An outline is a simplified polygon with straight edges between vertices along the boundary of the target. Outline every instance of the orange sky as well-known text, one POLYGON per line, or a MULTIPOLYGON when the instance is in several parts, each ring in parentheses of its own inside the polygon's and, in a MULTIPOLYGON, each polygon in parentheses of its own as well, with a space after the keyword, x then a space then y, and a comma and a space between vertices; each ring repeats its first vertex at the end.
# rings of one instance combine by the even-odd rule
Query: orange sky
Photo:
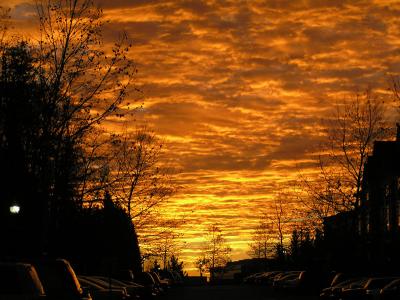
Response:
MULTIPOLYGON (((262 211, 270 209, 281 187, 291 186, 299 170, 307 172, 313 169, 314 149, 321 140, 320 119, 327 114, 333 103, 355 92, 371 88, 381 93, 387 93, 389 76, 400 73, 400 1, 279 0, 263 1, 222 0, 218 1, 126 0, 97 0, 109 21, 104 30, 105 43, 115 40, 121 30, 125 30, 134 43, 132 54, 139 70, 137 85, 143 92, 144 107, 135 114, 136 121, 129 120, 129 127, 145 120, 166 142, 168 163, 181 171, 176 179, 181 187, 180 191, 167 205, 167 210, 171 215, 185 216, 184 238, 187 242, 181 256, 189 270, 193 266, 189 263, 198 252, 206 224, 219 222, 232 247, 234 259, 246 257, 249 235, 262 211)), ((22 0, 0 1, 13 7, 12 15, 21 29, 31 23, 32 7, 22 0)), ((109 127, 119 125, 109 122, 109 127)))

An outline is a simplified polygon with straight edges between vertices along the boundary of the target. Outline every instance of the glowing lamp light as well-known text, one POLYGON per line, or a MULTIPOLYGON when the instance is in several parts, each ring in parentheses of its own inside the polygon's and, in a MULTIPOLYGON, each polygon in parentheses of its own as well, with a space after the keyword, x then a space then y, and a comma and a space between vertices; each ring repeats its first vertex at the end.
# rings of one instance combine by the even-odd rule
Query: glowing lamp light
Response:
POLYGON ((10 213, 13 214, 18 214, 20 211, 20 206, 16 204, 15 204, 11 206, 10 207, 10 213))

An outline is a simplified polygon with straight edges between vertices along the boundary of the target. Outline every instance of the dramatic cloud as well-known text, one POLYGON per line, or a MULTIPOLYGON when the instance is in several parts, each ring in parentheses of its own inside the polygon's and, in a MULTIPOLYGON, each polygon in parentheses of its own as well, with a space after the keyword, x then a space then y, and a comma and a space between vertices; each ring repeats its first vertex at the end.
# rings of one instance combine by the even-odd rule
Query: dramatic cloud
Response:
MULTIPOLYGON (((131 123, 146 122, 166 139, 170 163, 182 171, 176 179, 182 189, 165 207, 169 215, 185 215, 187 248, 182 254, 184 260, 191 261, 199 250, 200 244, 199 237, 209 223, 218 222, 223 228, 234 249, 234 258, 245 257, 250 232, 257 222, 261 210, 272 212, 274 196, 281 188, 292 184, 300 168, 312 169, 313 149, 321 142, 320 121, 328 112, 335 101, 367 88, 384 91, 387 87, 388 76, 400 74, 400 4, 396 1, 351 0, 285 1, 236 1, 223 0, 161 1, 98 0, 109 22, 103 31, 106 44, 116 39, 123 29, 135 43, 132 55, 139 69, 137 86, 144 92, 144 107, 131 123)), ((32 7, 16 0, 13 15, 19 23, 25 24, 32 7)))

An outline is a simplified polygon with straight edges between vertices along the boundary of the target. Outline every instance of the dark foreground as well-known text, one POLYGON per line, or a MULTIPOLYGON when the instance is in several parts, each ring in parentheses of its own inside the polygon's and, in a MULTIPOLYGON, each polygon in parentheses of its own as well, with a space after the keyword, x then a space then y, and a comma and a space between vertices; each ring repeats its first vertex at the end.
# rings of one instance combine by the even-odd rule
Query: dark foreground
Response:
POLYGON ((167 295, 163 297, 163 299, 172 300, 264 300, 285 299, 314 300, 318 298, 314 296, 295 295, 291 294, 277 293, 272 291, 266 287, 259 286, 239 285, 223 285, 221 286, 206 286, 186 287, 182 287, 170 290, 167 295))

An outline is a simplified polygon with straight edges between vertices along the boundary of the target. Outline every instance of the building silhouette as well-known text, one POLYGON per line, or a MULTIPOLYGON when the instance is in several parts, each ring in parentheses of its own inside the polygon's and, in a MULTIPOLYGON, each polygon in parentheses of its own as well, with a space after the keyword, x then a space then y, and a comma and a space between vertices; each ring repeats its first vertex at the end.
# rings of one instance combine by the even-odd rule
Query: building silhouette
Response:
POLYGON ((395 141, 377 141, 374 145, 373 153, 368 159, 364 167, 364 171, 361 202, 359 214, 359 224, 358 229, 360 234, 375 238, 382 238, 389 235, 398 233, 400 224, 400 131, 398 126, 397 136, 395 141))
POLYGON ((326 244, 326 256, 332 267, 353 268, 364 269, 364 271, 389 272, 396 270, 400 265, 400 144, 400 126, 397 124, 397 132, 395 141, 378 141, 374 143, 372 154, 368 157, 364 167, 360 205, 352 210, 344 212, 325 218, 324 223, 324 236, 326 244))
POLYGON ((398 256, 400 236, 400 128, 397 124, 397 129, 396 140, 392 141, 377 141, 374 143, 373 154, 369 156, 364 168, 361 202, 357 212, 358 222, 357 226, 358 233, 364 240, 366 244, 367 256, 368 260, 377 265, 383 265, 387 266, 399 261, 398 256))

